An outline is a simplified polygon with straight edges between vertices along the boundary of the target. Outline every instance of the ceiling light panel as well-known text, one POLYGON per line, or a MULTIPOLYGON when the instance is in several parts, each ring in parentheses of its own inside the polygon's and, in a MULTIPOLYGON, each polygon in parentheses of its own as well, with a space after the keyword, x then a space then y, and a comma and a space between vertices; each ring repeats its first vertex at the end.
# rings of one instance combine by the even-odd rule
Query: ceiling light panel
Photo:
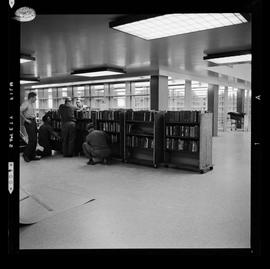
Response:
POLYGON ((137 36, 142 38, 148 40, 170 36, 182 34, 221 27, 243 23, 248 21, 239 13, 190 13, 188 14, 172 14, 164 15, 137 21, 120 25, 112 26, 112 28, 125 32, 129 34, 137 36))
POLYGON ((226 57, 222 57, 210 59, 207 60, 209 61, 218 64, 227 64, 234 63, 249 62, 253 59, 252 58, 251 54, 247 54, 243 55, 231 56, 226 57))
POLYGON ((89 72, 83 73, 73 74, 77 76, 93 77, 103 76, 116 75, 123 74, 122 72, 108 71, 99 71, 95 72, 89 72))

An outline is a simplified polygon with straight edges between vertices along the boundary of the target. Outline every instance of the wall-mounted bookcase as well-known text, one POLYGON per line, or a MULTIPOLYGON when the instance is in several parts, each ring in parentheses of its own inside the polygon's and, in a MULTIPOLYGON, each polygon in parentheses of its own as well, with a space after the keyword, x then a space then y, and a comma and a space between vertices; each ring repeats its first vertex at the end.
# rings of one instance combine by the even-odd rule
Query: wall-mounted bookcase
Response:
POLYGON ((125 162, 129 162, 142 164, 151 165, 157 168, 159 163, 162 162, 162 158, 163 128, 163 117, 164 113, 155 111, 127 111, 125 114, 124 146, 124 158, 125 162))
POLYGON ((111 148, 112 154, 112 158, 121 159, 123 162, 124 148, 124 112, 119 110, 107 110, 103 111, 97 111, 96 114, 96 120, 95 125, 97 130, 101 130, 107 133, 109 139, 109 143, 111 148))
POLYGON ((164 162, 165 166, 174 167, 191 170, 198 171, 202 173, 213 169, 212 158, 212 113, 202 113, 199 111, 167 111, 165 115, 164 126, 164 146, 163 150, 164 156, 164 162))

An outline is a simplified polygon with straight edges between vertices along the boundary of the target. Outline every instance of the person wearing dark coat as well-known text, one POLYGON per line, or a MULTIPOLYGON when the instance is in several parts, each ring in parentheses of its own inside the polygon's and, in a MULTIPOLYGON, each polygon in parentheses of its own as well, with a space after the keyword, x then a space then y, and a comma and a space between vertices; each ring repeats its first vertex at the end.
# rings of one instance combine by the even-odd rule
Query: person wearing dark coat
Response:
POLYGON ((37 153, 39 155, 43 157, 51 156, 52 154, 52 147, 51 138, 52 136, 57 138, 61 138, 60 137, 53 129, 51 125, 51 119, 49 115, 47 114, 45 114, 42 119, 43 123, 40 127, 38 131, 38 144, 44 148, 43 151, 38 150, 37 153))
POLYGON ((105 132, 100 130, 95 130, 94 128, 94 124, 91 123, 87 125, 87 129, 89 133, 86 138, 86 141, 82 144, 83 151, 85 155, 89 160, 87 164, 91 164, 93 165, 97 163, 101 163, 108 164, 110 161, 111 150, 108 144, 108 138, 105 132))
POLYGON ((78 108, 72 105, 70 97, 66 97, 68 98, 65 98, 65 104, 61 104, 59 107, 59 112, 62 124, 61 133, 63 141, 62 142, 62 150, 64 157, 72 157, 74 154, 75 145, 76 133, 76 126, 75 111, 79 109, 78 108))

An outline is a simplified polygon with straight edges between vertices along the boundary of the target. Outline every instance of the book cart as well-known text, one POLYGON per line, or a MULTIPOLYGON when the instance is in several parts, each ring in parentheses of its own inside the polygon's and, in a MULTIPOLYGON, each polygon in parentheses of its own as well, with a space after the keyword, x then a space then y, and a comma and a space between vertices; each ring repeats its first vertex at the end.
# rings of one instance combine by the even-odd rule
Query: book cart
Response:
POLYGON ((105 110, 103 111, 97 111, 96 114, 95 129, 100 130, 106 132, 109 138, 109 143, 111 148, 112 154, 112 158, 114 158, 119 159, 123 161, 124 149, 124 112, 120 110, 105 110))
POLYGON ((157 168, 162 159, 163 130, 163 118, 164 112, 150 111, 126 111, 125 116, 124 127, 124 161, 127 162, 148 165, 152 166, 157 168))
MULTIPOLYGON (((53 128, 55 132, 57 132, 60 137, 61 137, 61 128, 62 126, 60 116, 58 110, 52 110, 48 112, 51 118, 51 122, 52 128, 53 128)), ((62 140, 61 138, 57 138, 53 136, 51 136, 51 140, 52 148, 53 150, 62 152, 62 140)))
POLYGON ((203 173, 213 169, 212 158, 212 113, 202 113, 199 111, 167 111, 165 115, 164 126, 164 163, 166 167, 173 167, 196 171, 203 173))
POLYGON ((74 153, 75 155, 79 155, 83 154, 82 145, 85 141, 88 132, 86 128, 88 124, 92 122, 93 123, 95 124, 96 113, 95 111, 85 110, 81 110, 79 111, 75 111, 76 125, 76 133, 75 146, 74 153))

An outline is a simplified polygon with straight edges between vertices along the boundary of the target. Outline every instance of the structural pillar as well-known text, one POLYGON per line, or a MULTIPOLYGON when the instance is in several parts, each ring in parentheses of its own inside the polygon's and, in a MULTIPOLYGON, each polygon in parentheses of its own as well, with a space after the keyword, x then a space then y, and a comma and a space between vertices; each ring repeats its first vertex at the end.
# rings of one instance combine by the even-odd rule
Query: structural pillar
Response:
POLYGON ((224 125, 223 126, 223 131, 227 131, 227 121, 228 105, 228 88, 227 85, 224 89, 224 103, 223 118, 224 125))
POLYGON ((151 76, 150 83, 150 109, 153 110, 167 110, 168 108, 168 77, 166 76, 151 76))
POLYGON ((208 112, 210 112, 213 114, 212 121, 212 136, 217 136, 218 134, 218 91, 219 87, 218 85, 208 84, 208 106, 208 112))
POLYGON ((191 85, 192 81, 190 80, 185 80, 185 88, 184 105, 184 109, 187 110, 191 110, 192 106, 192 89, 191 85))
MULTIPOLYGON (((244 113, 245 95, 245 90, 243 89, 237 89, 237 112, 242 113, 244 113)), ((242 128, 241 123, 240 121, 237 121, 237 128, 242 128)))
POLYGON ((126 92, 125 105, 127 106, 124 106, 128 109, 131 108, 131 82, 126 82, 126 92))

